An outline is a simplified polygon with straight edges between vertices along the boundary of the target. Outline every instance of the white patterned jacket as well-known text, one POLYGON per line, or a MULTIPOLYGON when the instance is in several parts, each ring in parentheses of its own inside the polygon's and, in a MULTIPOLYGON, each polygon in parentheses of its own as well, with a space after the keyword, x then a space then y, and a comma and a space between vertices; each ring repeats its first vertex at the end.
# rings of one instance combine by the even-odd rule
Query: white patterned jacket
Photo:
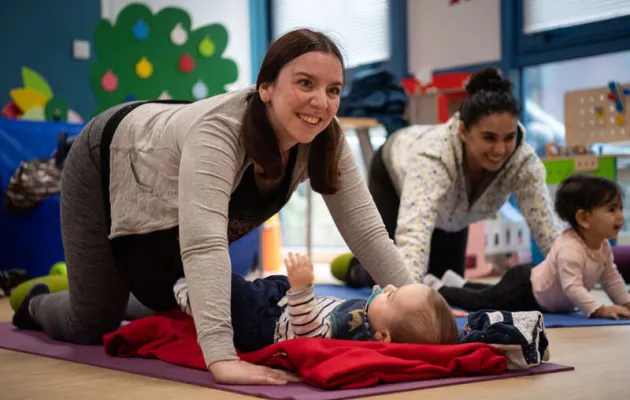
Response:
POLYGON ((464 170, 463 144, 459 136, 459 115, 455 114, 448 122, 437 125, 417 125, 404 128, 390 137, 383 148, 383 159, 400 197, 400 205, 395 240, 416 280, 420 279, 427 272, 432 232, 436 227, 449 232, 457 232, 478 221, 495 217, 499 209, 508 199, 510 194, 514 193, 519 207, 527 222, 533 237, 544 255, 548 253, 553 243, 562 231, 554 210, 546 182, 546 171, 544 165, 531 146, 525 142, 525 128, 519 124, 522 139, 510 158, 482 193, 470 204, 467 192, 467 179, 464 170))

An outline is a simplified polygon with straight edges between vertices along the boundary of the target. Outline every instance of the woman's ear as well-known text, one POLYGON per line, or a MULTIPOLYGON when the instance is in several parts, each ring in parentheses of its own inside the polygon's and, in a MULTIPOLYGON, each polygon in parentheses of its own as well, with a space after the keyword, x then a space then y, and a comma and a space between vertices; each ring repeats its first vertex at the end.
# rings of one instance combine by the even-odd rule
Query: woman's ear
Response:
POLYGON ((267 83, 264 83, 259 86, 258 92, 261 99, 264 103, 269 103, 271 100, 271 84, 267 83))
POLYGON ((579 226, 584 229, 588 229, 590 226, 589 219, 590 213, 581 209, 577 211, 576 216, 576 220, 579 226))
POLYGON ((464 142, 466 142, 467 138, 467 131, 463 122, 461 120, 459 123, 459 133, 460 139, 464 142))

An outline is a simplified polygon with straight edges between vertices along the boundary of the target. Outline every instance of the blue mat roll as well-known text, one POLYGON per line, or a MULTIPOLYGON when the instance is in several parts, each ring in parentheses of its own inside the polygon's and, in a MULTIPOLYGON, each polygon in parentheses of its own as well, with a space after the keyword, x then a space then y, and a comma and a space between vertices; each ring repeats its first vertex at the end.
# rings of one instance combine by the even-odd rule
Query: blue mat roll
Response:
MULTIPOLYGON (((546 328, 578 327, 599 326, 622 325, 630 325, 630 320, 626 319, 618 320, 587 318, 579 312, 564 314, 544 313, 544 320, 546 328)), ((372 291, 371 288, 364 288, 356 289, 341 285, 327 284, 315 284, 315 294, 321 296, 330 296, 342 299, 357 298, 368 298, 372 291)), ((459 329, 463 328, 467 320, 464 316, 456 318, 459 329)))

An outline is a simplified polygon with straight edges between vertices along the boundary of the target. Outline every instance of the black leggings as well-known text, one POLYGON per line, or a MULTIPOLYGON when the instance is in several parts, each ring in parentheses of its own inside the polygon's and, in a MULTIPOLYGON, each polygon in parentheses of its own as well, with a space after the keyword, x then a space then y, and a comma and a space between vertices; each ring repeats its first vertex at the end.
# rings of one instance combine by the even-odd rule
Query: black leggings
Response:
POLYGON ((31 313, 34 319, 49 336, 59 340, 82 344, 97 344, 102 342, 103 335, 118 329, 129 307, 131 292, 146 308, 143 312, 164 311, 177 306, 173 292, 173 285, 183 273, 176 228, 142 235, 123 236, 112 240, 108 238, 110 223, 108 190, 109 186, 109 143, 118 122, 140 102, 120 105, 106 111, 91 120, 74 142, 65 163, 61 189, 61 225, 68 279, 69 290, 35 297, 31 304, 31 313))
MULTIPOLYGON (((467 243, 468 239, 468 228, 455 232, 448 232, 435 228, 432 234, 428 267, 428 272, 440 278, 446 270, 450 269, 462 276, 464 275, 467 243)), ((390 237, 394 241, 400 203, 400 199, 390 177, 382 158, 382 147, 375 152, 372 160, 368 178, 368 187, 390 237)))
POLYGON ((496 285, 487 287, 481 286, 473 287, 470 283, 462 288, 449 287, 443 286, 438 291, 451 306, 465 309, 471 311, 476 311, 486 309, 509 311, 543 311, 535 299, 530 278, 532 265, 518 265, 508 270, 501 280, 496 285))

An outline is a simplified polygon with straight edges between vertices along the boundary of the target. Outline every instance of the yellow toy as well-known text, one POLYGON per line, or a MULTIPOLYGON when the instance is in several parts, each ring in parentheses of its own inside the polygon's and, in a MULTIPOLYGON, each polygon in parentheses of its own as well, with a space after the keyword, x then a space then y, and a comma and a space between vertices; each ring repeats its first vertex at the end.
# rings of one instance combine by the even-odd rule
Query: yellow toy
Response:
POLYGON ((66 290, 68 289, 67 271, 65 262, 58 262, 53 265, 48 276, 39 277, 24 282, 12 289, 10 299, 10 305, 14 312, 17 310, 32 286, 38 283, 45 283, 50 289, 51 293, 66 290))

